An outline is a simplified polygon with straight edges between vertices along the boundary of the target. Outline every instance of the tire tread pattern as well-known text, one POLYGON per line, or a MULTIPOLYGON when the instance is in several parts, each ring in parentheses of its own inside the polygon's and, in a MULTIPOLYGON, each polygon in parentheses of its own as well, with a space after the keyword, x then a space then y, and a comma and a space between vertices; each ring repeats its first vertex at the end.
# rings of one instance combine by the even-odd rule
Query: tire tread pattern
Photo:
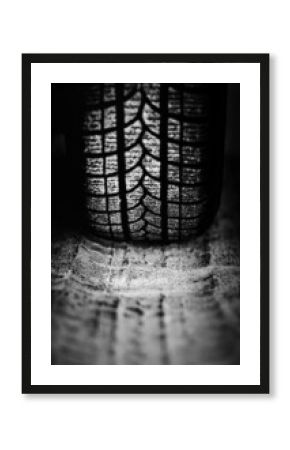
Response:
POLYGON ((85 166, 85 191, 87 220, 91 230, 102 237, 120 240, 147 240, 161 242, 177 241, 200 233, 212 220, 218 203, 221 180, 221 152, 218 138, 212 140, 212 130, 215 117, 211 92, 202 85, 136 84, 93 84, 86 87, 86 105, 83 123, 83 150, 85 166))

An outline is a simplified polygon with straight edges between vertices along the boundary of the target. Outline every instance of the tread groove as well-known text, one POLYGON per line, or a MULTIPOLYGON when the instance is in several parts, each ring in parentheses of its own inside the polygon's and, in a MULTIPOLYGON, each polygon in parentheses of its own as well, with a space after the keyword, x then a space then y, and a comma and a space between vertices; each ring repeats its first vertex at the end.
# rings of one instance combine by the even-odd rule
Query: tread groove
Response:
POLYGON ((160 87, 160 162, 161 160, 160 169, 160 174, 161 184, 160 188, 161 204, 161 216, 162 238, 165 243, 168 239, 167 222, 167 218, 168 214, 167 207, 167 199, 168 177, 167 170, 168 166, 167 149, 167 131, 168 127, 167 102, 167 98, 168 86, 165 84, 161 84, 160 87))
POLYGON ((126 182, 124 154, 125 150, 124 139, 124 125, 123 94, 123 84, 116 84, 116 109, 117 131, 117 135, 118 141, 117 145, 118 151, 118 168, 119 186, 119 190, 121 202, 121 208, 122 226, 125 239, 129 239, 129 230, 127 214, 127 205, 126 186, 126 182))

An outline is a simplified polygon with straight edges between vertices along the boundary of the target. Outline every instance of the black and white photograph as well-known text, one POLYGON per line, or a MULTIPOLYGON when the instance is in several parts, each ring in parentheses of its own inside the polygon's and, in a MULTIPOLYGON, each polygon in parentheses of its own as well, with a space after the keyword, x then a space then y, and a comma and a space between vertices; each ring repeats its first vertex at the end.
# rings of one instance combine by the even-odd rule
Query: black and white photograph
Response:
POLYGON ((239 223, 239 161, 240 157, 239 134, 240 86, 236 84, 105 83, 101 84, 51 84, 52 160, 52 364, 240 364, 239 223))
MULTIPOLYGON (((31 285, 28 271, 24 276, 23 317, 23 388, 25 392, 148 393, 259 393, 268 391, 268 321, 267 317, 268 205, 267 189, 268 177, 268 55, 193 55, 122 55, 40 54, 23 56, 23 150, 26 157, 23 164, 24 201, 31 202, 31 285)), ((30 216, 23 218, 29 229, 30 216)))

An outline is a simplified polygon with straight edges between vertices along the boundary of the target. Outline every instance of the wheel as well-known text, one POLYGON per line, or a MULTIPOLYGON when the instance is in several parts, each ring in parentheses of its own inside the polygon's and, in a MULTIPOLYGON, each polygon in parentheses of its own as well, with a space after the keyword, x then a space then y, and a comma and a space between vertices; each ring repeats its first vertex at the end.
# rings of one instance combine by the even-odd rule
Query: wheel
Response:
POLYGON ((225 114, 226 84, 92 84, 85 87, 85 108, 82 126, 86 221, 91 231, 102 237, 120 240, 169 242, 181 240, 201 233, 211 222, 218 207, 222 182, 223 148, 225 114))

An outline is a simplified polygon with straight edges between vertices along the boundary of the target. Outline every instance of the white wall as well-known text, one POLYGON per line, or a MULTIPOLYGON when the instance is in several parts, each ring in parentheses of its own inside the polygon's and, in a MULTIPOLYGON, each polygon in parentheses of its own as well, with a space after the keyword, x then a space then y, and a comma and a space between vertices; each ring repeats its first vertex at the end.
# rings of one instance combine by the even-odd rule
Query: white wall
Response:
POLYGON ((0 441, 3 449, 36 449, 67 448, 71 450, 81 448, 132 449, 165 448, 232 449, 259 448, 268 449, 289 447, 289 346, 290 336, 289 329, 290 305, 288 279, 289 223, 290 219, 288 195, 290 158, 289 139, 290 61, 289 54, 289 13, 286 1, 265 2, 243 1, 166 1, 148 0, 144 2, 131 1, 101 2, 92 1, 66 2, 15 1, 11 1, 1 5, 0 41, 1 45, 0 121, 1 125, 1 259, 1 319, 0 332, 1 354, 1 407, 2 412, 0 441), (20 394, 21 362, 20 349, 21 311, 20 253, 21 87, 21 52, 271 52, 271 146, 272 206, 271 217, 272 239, 271 249, 272 283, 271 323, 272 327, 271 396, 131 396, 24 396, 20 394))

